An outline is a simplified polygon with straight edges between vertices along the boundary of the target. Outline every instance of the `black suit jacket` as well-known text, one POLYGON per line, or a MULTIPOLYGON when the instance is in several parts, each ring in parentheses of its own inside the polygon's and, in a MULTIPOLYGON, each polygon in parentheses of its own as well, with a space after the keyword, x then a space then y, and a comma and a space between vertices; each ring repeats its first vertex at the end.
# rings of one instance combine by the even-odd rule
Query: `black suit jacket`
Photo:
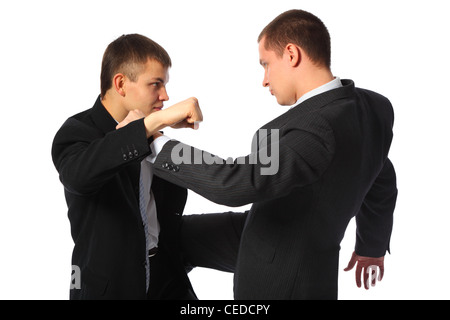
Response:
MULTIPOLYGON (((73 252, 72 263, 81 269, 81 289, 72 289, 70 293, 71 299, 146 299, 146 249, 144 229, 139 207, 139 188, 140 162, 151 153, 149 146, 151 140, 147 140, 143 120, 136 121, 119 130, 114 129, 117 124, 104 107, 99 98, 93 108, 69 118, 55 136, 52 149, 52 157, 65 191, 72 236, 75 244, 73 252)), ((167 266, 162 267, 178 282, 179 287, 189 290, 191 286, 180 257, 178 235, 181 216, 186 202, 187 190, 176 186, 154 176, 152 188, 155 198, 161 230, 159 241, 159 250, 168 256, 167 266)), ((153 298, 177 298, 173 292, 167 292, 162 275, 150 280, 150 290, 153 298)))
MULTIPOLYGON (((278 130, 279 139, 273 139, 269 136, 268 150, 259 149, 247 157, 235 160, 234 164, 225 163, 179 164, 171 156, 181 149, 178 141, 169 141, 155 161, 155 174, 174 183, 192 190, 217 203, 230 206, 238 206, 253 203, 247 217, 241 239, 235 274, 235 299, 337 299, 338 267, 340 244, 350 219, 356 216, 357 226, 356 252, 362 256, 382 257, 389 248, 397 192, 395 172, 388 156, 393 135, 392 131, 394 115, 390 102, 384 97, 376 93, 356 88, 351 80, 343 80, 343 87, 329 91, 309 99, 262 127, 268 130, 278 130), (259 161, 253 165, 255 156, 267 155, 278 147, 279 152, 279 171, 272 175, 261 175, 261 169, 267 166, 259 161)), ((210 159, 210 154, 181 144, 194 155, 203 154, 203 159, 210 159)), ((230 223, 229 234, 221 239, 233 238, 236 233, 236 224, 230 223)), ((213 233, 208 241, 214 242, 213 233)))

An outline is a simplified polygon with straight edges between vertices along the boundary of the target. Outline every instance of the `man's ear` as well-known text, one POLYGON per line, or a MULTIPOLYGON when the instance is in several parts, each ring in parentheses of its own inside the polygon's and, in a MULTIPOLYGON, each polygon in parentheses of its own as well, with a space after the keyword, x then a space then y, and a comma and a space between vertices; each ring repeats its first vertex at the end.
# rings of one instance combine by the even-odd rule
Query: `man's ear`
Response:
POLYGON ((289 43, 285 48, 285 53, 289 59, 289 62, 292 67, 296 67, 300 64, 302 59, 302 55, 301 51, 299 47, 293 44, 289 43))
POLYGON ((113 79, 113 86, 116 92, 123 97, 125 97, 125 79, 126 79, 125 75, 119 73, 115 75, 113 79))

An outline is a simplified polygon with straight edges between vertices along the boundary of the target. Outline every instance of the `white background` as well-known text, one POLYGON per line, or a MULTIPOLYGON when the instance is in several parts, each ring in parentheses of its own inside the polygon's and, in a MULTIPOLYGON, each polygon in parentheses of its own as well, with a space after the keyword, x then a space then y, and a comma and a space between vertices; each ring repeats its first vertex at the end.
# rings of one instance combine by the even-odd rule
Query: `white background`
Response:
MULTIPOLYGON (((101 59, 107 45, 122 34, 141 33, 160 43, 174 59, 168 88, 170 97, 169 105, 194 95, 200 100, 205 120, 198 132, 166 130, 168 135, 226 158, 245 155, 249 152, 254 131, 267 122, 285 111, 262 85, 263 71, 258 62, 257 37, 262 29, 280 13, 293 8, 305 9, 319 16, 328 27, 332 38, 332 70, 335 76, 353 79, 358 86, 382 93, 393 102, 396 114, 395 135, 390 156, 397 170, 399 194, 391 244, 392 254, 387 256, 385 280, 369 291, 355 288, 354 273, 343 272, 353 250, 355 235, 354 221, 350 224, 341 249, 339 299, 450 299, 449 248, 450 239, 449 196, 449 64, 448 33, 450 26, 446 1, 433 0, 425 1, 335 1, 315 0, 293 1, 101 1, 15 1, 2 2, 0 10, 0 113, 1 186, 0 201, 0 299, 68 299, 70 277, 72 242, 63 189, 52 163, 50 153, 53 136, 67 117, 91 107, 98 95, 101 59)), ((232 275, 198 268, 189 275, 200 299, 232 299, 232 275)), ((231 209, 213 204, 190 192, 185 214, 227 211, 231 209)))

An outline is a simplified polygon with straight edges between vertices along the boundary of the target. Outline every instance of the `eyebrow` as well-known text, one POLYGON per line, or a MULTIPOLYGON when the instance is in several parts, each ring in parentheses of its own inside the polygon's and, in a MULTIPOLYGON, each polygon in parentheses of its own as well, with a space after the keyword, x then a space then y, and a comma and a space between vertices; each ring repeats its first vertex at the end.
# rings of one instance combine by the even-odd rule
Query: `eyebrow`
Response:
POLYGON ((168 82, 168 80, 166 81, 162 78, 158 77, 156 78, 152 78, 147 82, 150 84, 156 84, 166 86, 168 82))
POLYGON ((159 78, 153 78, 152 77, 151 82, 158 82, 165 83, 165 81, 161 78, 157 77, 159 78))

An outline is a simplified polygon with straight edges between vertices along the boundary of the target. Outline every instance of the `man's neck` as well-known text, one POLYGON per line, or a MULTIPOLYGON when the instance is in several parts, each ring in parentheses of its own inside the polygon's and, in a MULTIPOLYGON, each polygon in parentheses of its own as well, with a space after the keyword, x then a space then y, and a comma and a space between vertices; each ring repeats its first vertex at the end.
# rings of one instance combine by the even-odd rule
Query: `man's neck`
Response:
POLYGON ((333 80, 335 78, 329 69, 315 69, 307 73, 299 84, 299 87, 297 91, 297 100, 301 98, 301 97, 309 92, 326 84, 333 80))
POLYGON ((291 108, 295 107, 300 104, 316 95, 323 93, 327 91, 341 87, 342 87, 342 82, 341 84, 340 78, 332 76, 331 74, 331 79, 328 77, 324 77, 321 81, 317 81, 315 85, 310 87, 314 88, 313 89, 308 91, 305 93, 292 105, 289 107, 291 108))

